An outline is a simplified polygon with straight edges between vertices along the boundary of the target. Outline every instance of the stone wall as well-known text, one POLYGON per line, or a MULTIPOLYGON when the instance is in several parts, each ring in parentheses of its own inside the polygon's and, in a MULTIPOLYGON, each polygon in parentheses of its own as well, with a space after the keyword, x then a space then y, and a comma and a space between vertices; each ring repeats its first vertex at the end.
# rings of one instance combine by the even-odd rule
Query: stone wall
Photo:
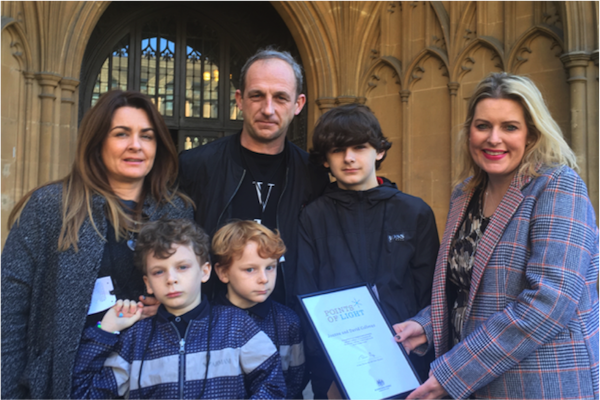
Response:
MULTIPOLYGON (((350 102, 366 103, 374 110, 393 145, 380 173, 395 182, 403 191, 423 198, 435 211, 439 233, 443 233, 451 188, 456 129, 464 119, 466 103, 476 82, 489 73, 502 70, 530 76, 540 88, 552 113, 576 154, 594 206, 598 210, 598 2, 420 2, 272 2, 293 35, 305 66, 308 96, 309 140, 315 121, 326 109, 350 102)), ((2 22, 1 97, 2 220, 1 241, 3 246, 7 234, 6 219, 15 202, 26 192, 43 183, 63 177, 69 171, 75 151, 79 76, 85 49, 91 33, 109 2, 25 2, 3 1, 1 5, 2 22)))

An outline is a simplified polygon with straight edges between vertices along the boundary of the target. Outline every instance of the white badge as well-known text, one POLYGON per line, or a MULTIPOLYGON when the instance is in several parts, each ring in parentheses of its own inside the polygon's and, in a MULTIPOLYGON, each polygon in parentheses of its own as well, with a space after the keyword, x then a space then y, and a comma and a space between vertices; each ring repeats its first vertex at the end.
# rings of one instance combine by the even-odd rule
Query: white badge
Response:
POLYGON ((116 304, 116 296, 109 293, 114 290, 113 284, 110 276, 106 277, 98 278, 95 283, 90 306, 88 311, 88 315, 94 314, 108 309, 116 304))

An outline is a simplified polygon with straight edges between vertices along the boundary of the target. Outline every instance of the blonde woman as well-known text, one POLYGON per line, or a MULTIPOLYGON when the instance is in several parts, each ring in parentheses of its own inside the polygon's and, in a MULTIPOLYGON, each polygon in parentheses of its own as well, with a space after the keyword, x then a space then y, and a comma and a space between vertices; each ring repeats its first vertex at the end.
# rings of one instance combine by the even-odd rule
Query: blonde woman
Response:
POLYGON ((436 263, 431 305, 409 321, 395 325, 396 339, 409 351, 420 353, 433 345, 436 356, 429 379, 412 393, 409 398, 441 398, 449 395, 454 398, 563 398, 598 399, 598 348, 599 334, 597 281, 598 275, 598 231, 585 184, 576 172, 576 158, 564 140, 559 127, 552 118, 539 91, 528 78, 498 72, 489 76, 480 82, 469 102, 467 118, 460 134, 460 165, 462 169, 452 197, 446 228, 436 263))
MULTIPOLYGON (((2 398, 69 398, 74 360, 84 327, 99 322, 108 306, 100 301, 104 295, 97 288, 107 285, 116 299, 137 299, 145 293, 143 279, 132 263, 136 235, 142 222, 163 217, 193 219, 190 201, 180 196, 174 186, 178 169, 177 152, 162 117, 148 97, 137 92, 112 91, 103 95, 98 102, 84 117, 80 128, 75 160, 70 174, 63 179, 40 187, 27 194, 16 206, 9 219, 10 230, 2 256, 2 327, 2 398)), ((156 305, 152 299, 146 298, 145 305, 156 305)), ((156 307, 144 307, 145 311, 155 311, 156 307)))

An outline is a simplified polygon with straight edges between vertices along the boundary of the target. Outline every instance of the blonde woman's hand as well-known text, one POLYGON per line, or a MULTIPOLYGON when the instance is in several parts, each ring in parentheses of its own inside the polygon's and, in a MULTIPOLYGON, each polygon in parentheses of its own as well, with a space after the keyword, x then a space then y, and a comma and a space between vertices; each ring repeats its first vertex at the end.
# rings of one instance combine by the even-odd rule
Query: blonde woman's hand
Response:
POLYGON ((393 328, 396 333, 394 337, 395 340, 403 345, 407 353, 409 353, 419 346, 423 344, 427 343, 427 338, 424 331, 423 327, 418 323, 414 321, 406 321, 404 322, 393 325, 393 328))
POLYGON ((447 391, 440 385, 436 377, 430 373, 428 380, 412 392, 406 399, 442 399, 448 395, 447 391))

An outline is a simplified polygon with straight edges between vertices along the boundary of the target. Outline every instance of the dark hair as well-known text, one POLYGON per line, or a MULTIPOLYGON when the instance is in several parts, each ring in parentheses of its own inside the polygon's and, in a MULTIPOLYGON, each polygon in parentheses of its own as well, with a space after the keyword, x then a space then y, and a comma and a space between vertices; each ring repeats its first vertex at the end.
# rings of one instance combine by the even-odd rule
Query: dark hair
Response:
POLYGON ((174 245, 183 245, 191 247, 196 255, 199 259, 201 265, 209 261, 209 236, 197 225, 192 221, 181 219, 161 219, 156 221, 145 223, 140 231, 135 248, 134 259, 135 266, 146 275, 146 259, 151 253, 155 258, 166 259, 176 252, 172 247, 174 245))
MULTIPOLYGON (((145 178, 141 196, 138 202, 136 213, 139 217, 146 196, 150 194, 158 203, 169 202, 178 194, 188 204, 192 203, 188 197, 178 192, 175 187, 178 170, 178 157, 176 149, 164 120, 149 97, 137 91, 112 90, 102 95, 94 106, 85 115, 80 125, 75 158, 71 172, 63 179, 46 184, 63 182, 62 209, 62 225, 58 240, 58 251, 64 251, 73 246, 77 251, 78 233, 85 219, 89 218, 92 225, 101 237, 92 215, 92 194, 99 194, 106 199, 107 217, 114 229, 117 239, 127 236, 128 226, 132 226, 132 219, 124 209, 118 197, 110 186, 107 176, 107 171, 101 156, 103 144, 110 130, 114 114, 120 107, 131 107, 144 110, 155 132, 156 142, 156 153, 153 167, 145 178)), ((27 201, 36 188, 25 195, 14 208, 9 217, 10 228, 27 201)))
MULTIPOLYGON (((378 120, 368 106, 356 103, 352 103, 334 108, 328 111, 320 117, 315 128, 312 140, 313 147, 310 151, 310 157, 312 161, 320 165, 327 161, 327 153, 333 148, 343 148, 368 142, 378 153, 388 150, 392 145, 383 134, 378 120)), ((376 169, 378 169, 385 158, 387 153, 380 160, 376 161, 376 169)))
POLYGON ((245 89, 247 72, 253 63, 260 60, 279 59, 284 61, 289 64, 292 69, 293 70, 296 82, 296 98, 301 94, 303 81, 302 68, 295 60, 288 51, 279 51, 270 46, 263 49, 259 49, 254 55, 249 58, 241 69, 240 83, 239 87, 243 98, 245 89))
POLYGON ((237 220, 229 223, 218 230, 215 234, 212 241, 212 251, 214 256, 215 268, 217 266, 222 270, 226 270, 230 267, 234 260, 241 258, 248 242, 253 241, 257 243, 257 253, 262 258, 269 258, 278 259, 286 252, 286 247, 278 231, 273 232, 268 228, 254 221, 248 220, 237 220))

